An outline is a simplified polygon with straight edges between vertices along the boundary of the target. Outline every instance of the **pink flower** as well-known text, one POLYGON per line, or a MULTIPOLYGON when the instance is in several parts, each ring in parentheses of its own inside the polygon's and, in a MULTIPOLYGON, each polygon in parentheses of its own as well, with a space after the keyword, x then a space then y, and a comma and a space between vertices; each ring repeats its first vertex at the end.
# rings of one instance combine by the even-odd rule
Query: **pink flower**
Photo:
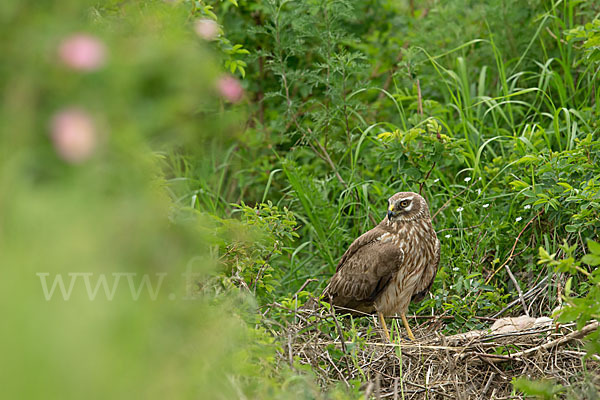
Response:
POLYGON ((242 87, 238 80, 231 76, 224 76, 219 78, 217 82, 217 88, 220 95, 226 100, 230 102, 235 103, 239 102, 242 98, 244 92, 242 87))
POLYGON ((61 111, 54 115, 51 122, 51 137, 56 151, 61 158, 66 161, 73 164, 81 163, 91 157, 95 150, 97 145, 97 132, 91 117, 87 112, 77 108, 69 108, 61 111))
POLYGON ((216 39, 219 33, 219 29, 218 24, 214 21, 210 19, 200 19, 195 21, 194 28, 197 35, 203 39, 209 41, 216 39))
POLYGON ((59 56, 62 62, 68 67, 75 70, 84 71, 93 71, 102 67, 106 61, 106 47, 100 40, 90 35, 84 34, 75 34, 63 40, 59 47, 59 56))

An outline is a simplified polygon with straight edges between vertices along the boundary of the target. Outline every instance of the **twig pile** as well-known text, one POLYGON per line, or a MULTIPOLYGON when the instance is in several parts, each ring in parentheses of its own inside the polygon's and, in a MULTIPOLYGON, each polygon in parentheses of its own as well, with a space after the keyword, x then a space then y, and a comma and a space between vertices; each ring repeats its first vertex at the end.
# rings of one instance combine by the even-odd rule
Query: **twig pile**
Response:
POLYGON ((559 326, 551 321, 528 329, 499 333, 488 330, 446 337, 438 333, 441 320, 430 320, 414 329, 416 342, 395 339, 395 343, 386 343, 382 335, 372 332, 375 322, 353 326, 349 318, 337 320, 332 311, 320 310, 289 310, 291 321, 284 328, 285 353, 280 356, 293 367, 295 361, 311 365, 322 387, 326 388, 335 381, 340 381, 349 386, 355 381, 360 381, 366 398, 415 399, 502 399, 515 398, 511 382, 513 378, 526 377, 533 379, 550 378, 567 387, 571 381, 584 381, 594 390, 600 389, 600 359, 584 359, 581 338, 598 327, 598 322, 591 323, 578 332, 573 324, 559 326), (586 377, 581 376, 586 371, 586 377))

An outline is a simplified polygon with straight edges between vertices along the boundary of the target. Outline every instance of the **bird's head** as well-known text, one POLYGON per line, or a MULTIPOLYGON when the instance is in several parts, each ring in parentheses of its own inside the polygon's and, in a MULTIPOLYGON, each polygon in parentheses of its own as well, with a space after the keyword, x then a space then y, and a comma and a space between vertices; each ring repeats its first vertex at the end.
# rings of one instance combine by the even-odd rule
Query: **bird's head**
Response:
POLYGON ((398 192, 388 199, 388 206, 387 217, 390 222, 414 220, 414 219, 425 218, 429 218, 429 212, 427 204, 424 198, 417 193, 409 192, 398 192))

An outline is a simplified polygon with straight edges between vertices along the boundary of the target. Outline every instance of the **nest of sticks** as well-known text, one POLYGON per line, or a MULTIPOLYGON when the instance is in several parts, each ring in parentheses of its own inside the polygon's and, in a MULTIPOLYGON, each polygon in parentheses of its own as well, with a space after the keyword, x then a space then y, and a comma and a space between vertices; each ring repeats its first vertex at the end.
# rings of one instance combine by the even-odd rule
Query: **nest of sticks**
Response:
MULTIPOLYGON (((490 328, 451 336, 440 335, 443 319, 429 318, 413 329, 417 341, 409 341, 405 336, 399 340, 397 330, 392 344, 385 340, 376 321, 357 323, 349 318, 335 317, 334 310, 319 309, 286 309, 290 318, 278 331, 284 344, 281 356, 282 362, 310 364, 321 386, 325 390, 333 384, 342 382, 350 387, 359 382, 366 398, 415 399, 501 399, 516 398, 512 384, 513 378, 550 379, 570 388, 564 392, 570 397, 589 398, 590 393, 600 394, 600 357, 585 358, 582 338, 599 327, 596 320, 579 330, 572 324, 559 325, 549 318, 533 319, 522 318, 501 319, 490 328), (349 339, 348 331, 352 331, 353 340, 349 339)), ((413 327, 417 319, 409 318, 413 327)))

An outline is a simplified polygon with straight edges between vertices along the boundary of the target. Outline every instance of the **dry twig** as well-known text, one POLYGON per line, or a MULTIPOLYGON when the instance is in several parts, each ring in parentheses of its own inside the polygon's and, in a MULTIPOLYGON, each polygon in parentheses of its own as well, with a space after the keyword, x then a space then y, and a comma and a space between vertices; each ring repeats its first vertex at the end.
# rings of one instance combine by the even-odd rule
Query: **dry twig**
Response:
MULTIPOLYGON (((417 327, 414 331, 417 338, 416 342, 388 343, 380 342, 368 323, 355 320, 351 329, 349 320, 335 318, 332 311, 321 308, 313 309, 290 309, 288 323, 282 323, 285 354, 281 355, 284 362, 299 362, 311 365, 319 383, 325 388, 340 381, 349 386, 351 380, 360 379, 364 384, 364 398, 424 399, 443 398, 465 399, 510 398, 512 391, 511 378, 526 375, 533 379, 543 377, 565 382, 582 372, 582 353, 579 341, 575 342, 567 351, 561 347, 580 338, 598 328, 598 322, 591 323, 580 330, 573 331, 574 324, 542 326, 514 332, 488 333, 484 330, 476 335, 465 335, 463 340, 434 334, 428 323, 417 327), (509 364, 511 368, 500 368, 500 364, 509 364), (400 359, 397 350, 400 345, 402 350, 400 359), (552 349, 552 358, 546 353, 552 349), (348 335, 350 328, 353 333, 348 335)), ((600 376, 600 360, 590 357, 585 364, 586 371, 600 376)), ((271 308, 285 314, 285 307, 273 303, 271 308)), ((537 286, 542 288, 543 279, 537 286)))

